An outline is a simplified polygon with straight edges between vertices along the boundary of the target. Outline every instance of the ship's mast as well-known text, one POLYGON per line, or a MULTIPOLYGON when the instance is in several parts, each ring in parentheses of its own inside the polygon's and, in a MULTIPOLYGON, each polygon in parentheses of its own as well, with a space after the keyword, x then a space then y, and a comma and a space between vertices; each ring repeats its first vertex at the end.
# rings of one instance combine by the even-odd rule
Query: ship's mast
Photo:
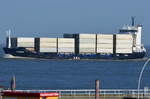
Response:
POLYGON ((136 25, 135 24, 135 16, 132 16, 131 18, 132 22, 132 26, 136 25))
POLYGON ((7 45, 9 45, 6 47, 11 48, 11 35, 10 37, 11 33, 11 30, 7 30, 9 31, 6 31, 8 40, 7 44, 8 43, 7 45))

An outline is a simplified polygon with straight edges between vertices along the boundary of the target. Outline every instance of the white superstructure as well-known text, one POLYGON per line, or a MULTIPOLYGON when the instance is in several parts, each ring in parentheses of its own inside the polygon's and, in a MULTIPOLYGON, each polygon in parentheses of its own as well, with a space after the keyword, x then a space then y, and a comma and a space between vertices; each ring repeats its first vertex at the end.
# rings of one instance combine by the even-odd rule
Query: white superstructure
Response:
POLYGON ((135 32, 136 36, 136 45, 135 43, 136 50, 142 52, 140 51, 142 47, 141 40, 142 27, 143 26, 139 25, 137 27, 137 32, 135 32))
POLYGON ((125 26, 121 29, 120 28, 120 33, 123 34, 132 34, 133 38, 133 52, 143 52, 147 50, 144 48, 142 43, 141 42, 142 29, 142 25, 139 25, 139 24, 135 26, 134 23, 134 17, 132 20, 132 26, 129 25, 125 26))

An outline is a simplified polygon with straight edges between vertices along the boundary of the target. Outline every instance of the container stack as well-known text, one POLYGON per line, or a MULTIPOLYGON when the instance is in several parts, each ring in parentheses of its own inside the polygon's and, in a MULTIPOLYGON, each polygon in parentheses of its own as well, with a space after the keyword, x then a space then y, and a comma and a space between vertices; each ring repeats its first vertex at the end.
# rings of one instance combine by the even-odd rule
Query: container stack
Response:
POLYGON ((113 35, 111 34, 97 34, 97 53, 102 53, 106 54, 104 53, 108 54, 112 54, 113 52, 113 35))
MULTIPOLYGON (((11 38, 11 47, 14 48, 19 47, 23 47, 30 51, 35 51, 41 53, 47 53, 70 54, 74 54, 79 55, 77 54, 87 55, 91 54, 95 55, 96 53, 99 54, 129 54, 133 53, 133 38, 132 34, 114 34, 116 35, 110 34, 66 34, 65 33, 64 38, 33 38, 25 37, 11 38)), ((8 42, 8 37, 7 39, 7 44, 8 42)))
POLYGON ((42 53, 56 53, 57 51, 57 38, 40 38, 39 42, 40 40, 39 45, 39 51, 42 53))
POLYGON ((34 42, 35 42, 34 38, 30 38, 21 37, 17 38, 17 47, 24 47, 29 50, 32 51, 36 50, 35 49, 34 42))
POLYGON ((79 54, 88 54, 86 53, 91 54, 95 54, 96 52, 96 34, 78 34, 79 49, 79 54))
POLYGON ((124 54, 128 54, 133 52, 133 38, 131 34, 116 34, 116 53, 124 54))
POLYGON ((63 54, 68 53, 75 53, 75 39, 73 38, 58 38, 58 53, 65 53, 63 54))

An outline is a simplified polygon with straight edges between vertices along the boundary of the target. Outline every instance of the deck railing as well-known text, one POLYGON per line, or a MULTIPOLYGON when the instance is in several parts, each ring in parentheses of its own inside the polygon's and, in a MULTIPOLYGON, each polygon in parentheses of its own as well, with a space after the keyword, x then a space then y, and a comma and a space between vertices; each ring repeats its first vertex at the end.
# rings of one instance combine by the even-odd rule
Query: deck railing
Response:
MULTIPOLYGON (((139 89, 141 90, 133 89, 100 89, 100 95, 103 96, 114 95, 119 97, 120 95, 120 97, 125 96, 129 96, 127 95, 133 96, 137 96, 135 95, 140 94, 142 96, 149 96, 150 94, 150 89, 146 88, 147 89, 139 89)), ((95 90, 93 89, 65 89, 61 90, 61 89, 59 90, 17 90, 15 91, 28 92, 34 92, 32 93, 36 92, 34 93, 39 92, 57 92, 62 96, 90 96, 88 97, 96 95, 95 94, 95 90)), ((9 90, 3 90, 6 91, 11 91, 9 90)))

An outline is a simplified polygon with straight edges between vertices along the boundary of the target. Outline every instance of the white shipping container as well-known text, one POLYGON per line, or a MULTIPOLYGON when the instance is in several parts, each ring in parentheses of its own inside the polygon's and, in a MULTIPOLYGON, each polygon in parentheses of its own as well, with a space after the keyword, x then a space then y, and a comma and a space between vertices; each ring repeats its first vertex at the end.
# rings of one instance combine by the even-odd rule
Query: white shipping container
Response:
POLYGON ((17 45, 17 47, 34 47, 34 43, 30 42, 18 42, 17 45))
POLYGON ((60 47, 62 48, 65 47, 63 48, 68 47, 74 47, 75 45, 76 44, 64 43, 58 43, 58 48, 60 48, 60 47))
POLYGON ((113 49, 105 49, 97 48, 97 53, 111 53, 112 54, 113 53, 113 49))
POLYGON ((59 42, 58 45, 66 44, 71 45, 75 45, 75 43, 71 42, 59 42))
POLYGON ((57 43, 40 43, 40 47, 57 47, 57 43))
POLYGON ((40 38, 40 43, 46 42, 49 43, 54 43, 52 42, 56 43, 57 42, 57 38, 40 38))
POLYGON ((132 53, 133 52, 132 49, 116 49, 116 53, 123 53, 121 54, 126 53, 132 53))
POLYGON ((73 38, 58 38, 58 43, 74 43, 75 41, 75 39, 73 38))
POLYGON ((96 38, 96 34, 79 34, 79 38, 96 38))
POLYGON ((58 48, 58 52, 60 53, 63 52, 66 53, 64 52, 68 53, 66 52, 70 53, 74 53, 75 51, 75 49, 73 48, 58 48))
POLYGON ((127 40, 133 39, 132 35, 130 34, 116 34, 116 39, 129 39, 127 40))
POLYGON ((57 48, 40 48, 40 52, 57 52, 57 48))
POLYGON ((97 49, 93 48, 79 48, 79 53, 95 53, 95 50, 97 49))
POLYGON ((97 39, 113 39, 113 35, 111 34, 97 34, 97 39))
POLYGON ((131 44, 132 45, 133 44, 133 40, 116 40, 116 44, 131 44))
POLYGON ((116 40, 133 40, 133 38, 116 38, 116 40))
POLYGON ((97 43, 101 43, 108 44, 113 44, 113 39, 97 39, 97 43))
POLYGON ((113 44, 97 44, 97 48, 113 48, 113 44))
POLYGON ((79 41, 81 43, 90 43, 88 42, 93 43, 97 42, 96 41, 96 39, 90 38, 91 39, 84 38, 80 38, 79 41))
POLYGON ((90 43, 80 43, 79 46, 81 48, 95 48, 96 46, 96 44, 90 43))
POLYGON ((17 42, 34 42, 34 38, 21 37, 18 37, 17 40, 17 42))
POLYGON ((120 44, 116 45, 116 47, 117 49, 122 48, 130 48, 134 47, 130 44, 120 44))

